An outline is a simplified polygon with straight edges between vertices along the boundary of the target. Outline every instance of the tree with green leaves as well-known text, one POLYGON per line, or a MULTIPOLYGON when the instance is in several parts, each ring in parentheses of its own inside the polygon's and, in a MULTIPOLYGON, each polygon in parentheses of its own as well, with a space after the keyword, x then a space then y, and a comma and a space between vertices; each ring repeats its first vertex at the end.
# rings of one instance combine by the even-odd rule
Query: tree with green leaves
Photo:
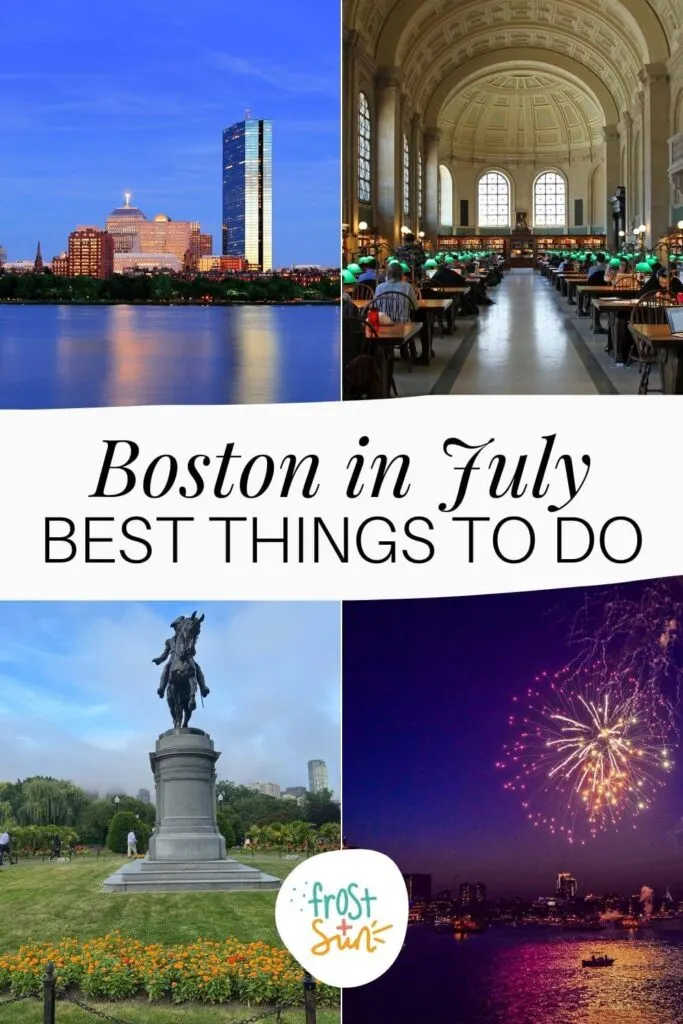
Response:
POLYGON ((120 811, 115 814, 110 823, 107 839, 107 846, 113 853, 127 854, 127 839, 129 832, 133 831, 136 836, 138 854, 147 852, 149 842, 150 830, 146 824, 130 811, 120 811))
POLYGON ((341 812, 339 803, 333 800, 332 793, 328 788, 315 793, 308 792, 304 800, 303 809, 305 819, 316 825, 322 825, 326 823, 341 822, 341 812))
POLYGON ((226 843, 226 849, 229 850, 238 845, 235 831, 231 819, 222 811, 217 814, 217 824, 219 831, 224 838, 226 843))

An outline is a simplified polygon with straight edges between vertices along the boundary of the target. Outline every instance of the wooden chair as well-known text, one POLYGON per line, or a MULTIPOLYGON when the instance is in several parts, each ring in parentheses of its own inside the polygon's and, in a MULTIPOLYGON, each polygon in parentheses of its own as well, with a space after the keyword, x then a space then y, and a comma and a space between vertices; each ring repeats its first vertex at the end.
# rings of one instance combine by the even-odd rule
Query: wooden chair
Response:
POLYGON ((373 300, 375 290, 369 283, 357 283, 354 287, 351 296, 353 299, 364 300, 373 300))
POLYGON ((632 275, 626 276, 616 281, 613 286, 615 291, 630 291, 639 290, 640 286, 637 277, 632 275))
POLYGON ((342 361, 343 401, 356 400, 370 397, 369 385, 371 372, 364 365, 365 360, 370 358, 378 368, 381 355, 377 347, 372 344, 372 338, 377 336, 371 324, 364 323, 361 317, 343 317, 342 326, 342 361))
MULTIPOLYGON (((659 353, 642 338, 633 335, 633 344, 629 358, 628 363, 635 363, 639 366, 640 381, 637 394, 663 393, 663 387, 657 388, 651 388, 649 384, 652 367, 659 367, 661 372, 661 366, 665 356, 659 353)), ((639 299, 632 312, 630 320, 631 325, 663 325, 667 324, 666 310, 672 306, 677 304, 674 298, 653 293, 649 293, 639 299)))
MULTIPOLYGON (((373 309, 388 317, 393 324, 410 323, 415 308, 409 296, 400 291, 387 290, 380 295, 376 295, 364 309, 362 313, 363 322, 368 324, 368 317, 373 309)), ((414 339, 407 341, 397 341, 394 347, 400 358, 408 363, 409 372, 412 372, 412 364, 417 355, 414 339)), ((398 393, 393 373, 393 366, 389 367, 391 388, 396 396, 398 393)))

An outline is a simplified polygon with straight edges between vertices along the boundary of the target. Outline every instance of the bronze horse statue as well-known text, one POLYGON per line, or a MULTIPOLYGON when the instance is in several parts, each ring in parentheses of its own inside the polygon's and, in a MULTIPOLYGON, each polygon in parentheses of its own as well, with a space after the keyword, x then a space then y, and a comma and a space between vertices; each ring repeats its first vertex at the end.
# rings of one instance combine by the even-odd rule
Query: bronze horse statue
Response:
POLYGON ((196 644, 204 617, 193 612, 190 617, 180 616, 171 624, 175 633, 174 637, 166 641, 164 650, 161 655, 153 660, 156 665, 166 662, 162 675, 161 683, 157 692, 162 699, 165 692, 175 729, 186 728, 196 707, 196 692, 198 687, 203 698, 209 694, 201 669, 195 660, 196 644))

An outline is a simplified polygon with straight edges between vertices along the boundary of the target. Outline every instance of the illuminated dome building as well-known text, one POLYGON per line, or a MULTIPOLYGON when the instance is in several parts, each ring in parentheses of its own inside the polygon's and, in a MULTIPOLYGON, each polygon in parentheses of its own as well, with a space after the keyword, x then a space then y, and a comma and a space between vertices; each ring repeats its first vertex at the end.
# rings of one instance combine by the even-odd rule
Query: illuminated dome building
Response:
POLYGON ((130 205, 131 193, 125 193, 123 206, 116 208, 109 216, 106 222, 106 231, 114 236, 114 252, 119 253, 170 254, 178 259, 182 265, 187 253, 191 263, 196 264, 200 256, 212 253, 212 237, 201 232, 200 224, 196 221, 174 220, 166 214, 160 212, 149 221, 140 208, 130 205))
POLYGON ((130 205, 131 193, 124 193, 124 205, 113 210, 107 219, 104 229, 114 237, 114 252, 125 253, 140 251, 138 228, 141 223, 145 223, 147 219, 144 213, 137 207, 130 205))

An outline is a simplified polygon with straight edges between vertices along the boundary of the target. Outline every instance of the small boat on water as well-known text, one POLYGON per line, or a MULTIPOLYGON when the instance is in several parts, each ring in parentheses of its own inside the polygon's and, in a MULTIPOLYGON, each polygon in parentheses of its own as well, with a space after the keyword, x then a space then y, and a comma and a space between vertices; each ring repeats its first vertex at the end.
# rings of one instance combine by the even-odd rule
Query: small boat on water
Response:
POLYGON ((584 968, 589 967, 610 967, 614 964, 615 960, 605 955, 600 956, 593 954, 590 959, 582 959, 582 965, 584 968))

